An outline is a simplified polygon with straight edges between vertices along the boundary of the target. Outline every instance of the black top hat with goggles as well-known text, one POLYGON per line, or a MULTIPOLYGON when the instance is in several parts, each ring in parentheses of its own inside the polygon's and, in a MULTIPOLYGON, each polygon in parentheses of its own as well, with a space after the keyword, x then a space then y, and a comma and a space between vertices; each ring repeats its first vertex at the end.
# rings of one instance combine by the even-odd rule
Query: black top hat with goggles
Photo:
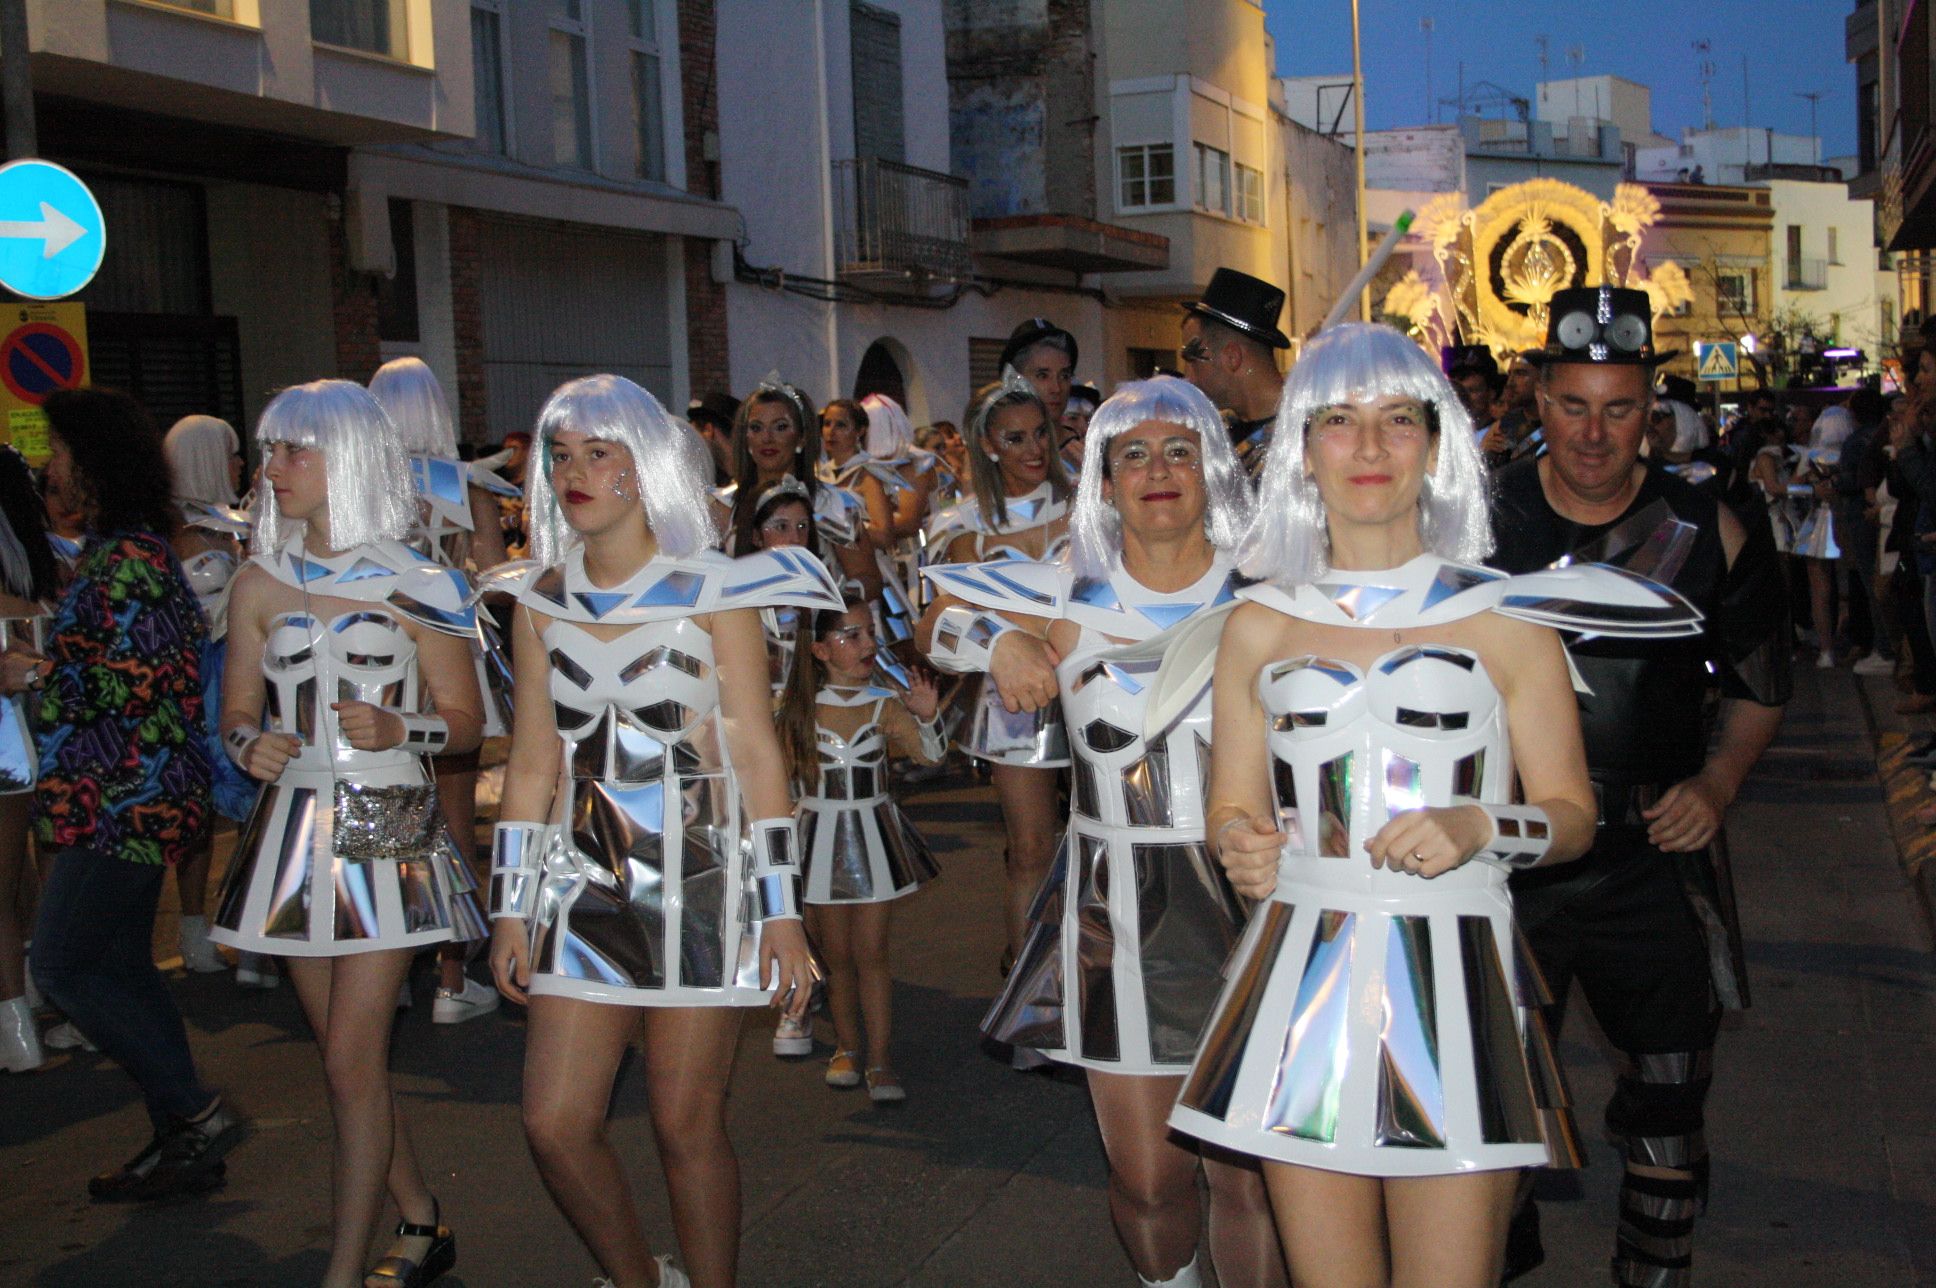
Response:
POLYGON ((1576 364, 1640 366, 1651 368, 1676 356, 1678 351, 1656 353, 1653 342, 1651 303, 1645 290, 1604 286, 1560 289, 1551 299, 1546 347, 1526 355, 1535 365, 1576 364))
POLYGON ((1220 323, 1257 342, 1276 349, 1289 348, 1290 341, 1277 327, 1287 297, 1283 290, 1263 280, 1230 268, 1217 268, 1199 300, 1183 305, 1185 312, 1220 323))

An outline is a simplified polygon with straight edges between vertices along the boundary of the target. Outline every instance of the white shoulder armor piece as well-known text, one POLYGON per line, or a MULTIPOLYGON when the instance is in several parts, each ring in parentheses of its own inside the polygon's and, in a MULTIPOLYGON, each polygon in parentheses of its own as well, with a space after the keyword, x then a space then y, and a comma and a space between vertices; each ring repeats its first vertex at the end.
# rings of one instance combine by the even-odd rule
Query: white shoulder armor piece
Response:
POLYGON ((280 550, 251 559, 281 582, 316 594, 387 605, 419 623, 450 635, 471 636, 477 629, 470 580, 465 574, 438 564, 401 543, 390 540, 352 548, 321 560, 303 550, 300 534, 280 550))
POLYGON ((1001 560, 977 563, 944 564, 922 569, 921 574, 936 590, 978 607, 1006 613, 1049 618, 1064 617, 1073 576, 1067 565, 1016 560, 1001 560))
POLYGON ((837 582, 822 561, 809 551, 796 547, 782 547, 727 560, 716 600, 709 606, 713 610, 786 606, 839 612, 845 604, 837 582))

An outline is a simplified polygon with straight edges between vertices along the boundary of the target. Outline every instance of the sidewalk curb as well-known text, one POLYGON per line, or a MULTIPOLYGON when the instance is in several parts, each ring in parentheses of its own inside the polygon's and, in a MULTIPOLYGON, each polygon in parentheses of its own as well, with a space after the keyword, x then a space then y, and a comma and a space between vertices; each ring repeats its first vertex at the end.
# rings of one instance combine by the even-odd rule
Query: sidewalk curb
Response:
POLYGON ((1919 823, 1914 814, 1921 805, 1936 804, 1936 792, 1931 791, 1929 771, 1904 763, 1910 737, 1902 732, 1881 729, 1868 687, 1858 680, 1854 685, 1876 756, 1878 780, 1883 788, 1893 841, 1911 898, 1927 943, 1936 950, 1936 901, 1932 901, 1932 882, 1936 880, 1936 829, 1919 823))

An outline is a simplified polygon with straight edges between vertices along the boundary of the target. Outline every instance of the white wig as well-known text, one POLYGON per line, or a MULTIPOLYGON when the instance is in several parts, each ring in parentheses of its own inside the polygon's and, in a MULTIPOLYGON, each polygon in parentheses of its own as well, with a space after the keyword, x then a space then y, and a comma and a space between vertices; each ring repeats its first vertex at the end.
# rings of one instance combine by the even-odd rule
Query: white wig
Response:
POLYGON ((547 566, 557 563, 579 538, 563 520, 551 483, 550 446, 553 436, 567 431, 623 446, 629 453, 647 521, 662 553, 673 558, 689 557, 718 543, 719 535, 710 509, 712 457, 697 433, 668 414, 653 395, 625 377, 605 373, 567 381, 550 395, 539 414, 532 450, 538 467, 527 471, 526 499, 532 558, 547 566))
MULTIPOLYGON (((350 380, 326 379, 284 389, 271 400, 257 422, 256 440, 265 447, 279 442, 320 450, 325 458, 330 544, 337 549, 405 538, 419 522, 418 501, 401 435, 368 390, 350 380)), ((297 527, 280 515, 271 487, 258 488, 253 547, 256 554, 277 551, 297 527)))
POLYGON ((1663 399, 1663 404, 1671 411, 1675 426, 1675 437, 1671 451, 1685 453, 1707 448, 1710 444, 1706 425, 1695 408, 1684 402, 1674 399, 1663 399))
POLYGON ((458 456, 453 418, 444 392, 434 372, 419 357, 407 356, 391 360, 380 367, 370 381, 368 389, 401 432, 407 453, 450 458, 458 456))
POLYGON ((1308 342, 1290 373, 1279 406, 1259 490, 1256 515, 1241 544, 1240 567, 1247 575, 1288 585, 1301 584, 1325 573, 1329 566, 1329 534, 1318 486, 1305 470, 1305 429, 1320 411, 1333 406, 1395 396, 1414 398, 1425 404, 1436 421, 1437 467, 1423 482, 1419 503, 1420 538, 1425 549, 1445 559, 1469 563, 1481 562, 1492 550, 1485 474, 1470 420, 1448 379, 1418 345, 1389 326, 1355 323, 1335 326, 1308 342))
POLYGON ((1233 551, 1251 521, 1253 505, 1250 486, 1234 454, 1223 419, 1207 396, 1193 385, 1177 377, 1162 376, 1123 384, 1096 410, 1087 432, 1087 446, 1070 519, 1072 568, 1079 578, 1105 578, 1122 554, 1121 515, 1102 495, 1109 444, 1113 438, 1149 421, 1161 422, 1196 431, 1201 439, 1202 480, 1206 496, 1205 533, 1218 550, 1233 551))
POLYGON ((881 393, 874 393, 859 401, 867 415, 868 429, 865 447, 869 455, 877 460, 892 461, 905 455, 914 446, 911 420, 897 401, 881 393))
POLYGON ((228 422, 213 416, 194 414, 179 419, 169 430, 164 440, 164 449, 173 470, 175 499, 221 506, 234 506, 236 499, 230 477, 230 461, 240 450, 240 442, 234 429, 228 422))

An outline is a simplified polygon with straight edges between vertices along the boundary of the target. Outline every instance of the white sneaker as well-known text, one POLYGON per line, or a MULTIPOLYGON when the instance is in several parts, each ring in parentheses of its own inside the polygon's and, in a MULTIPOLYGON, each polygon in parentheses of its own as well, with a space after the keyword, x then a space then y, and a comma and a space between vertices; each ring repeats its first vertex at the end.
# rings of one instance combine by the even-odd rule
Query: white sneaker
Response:
POLYGON ((461 990, 451 990, 440 986, 435 993, 432 1019, 435 1024, 456 1024, 488 1014, 499 1008, 501 998, 496 989, 466 977, 461 990))
POLYGON ((263 989, 272 989, 278 987, 281 981, 280 973, 272 957, 247 951, 238 952, 238 959, 235 975, 236 983, 240 986, 263 989))
POLYGON ((99 1049, 83 1035, 69 1020, 49 1029, 42 1037, 42 1046, 54 1050, 76 1050, 94 1052, 99 1049))
POLYGON ((672 1264, 671 1254, 661 1254, 654 1259, 659 1275, 659 1288, 691 1288, 691 1281, 679 1268, 672 1264))
POLYGON ((806 1019, 784 1015, 780 1018, 772 1040, 773 1053, 778 1057, 798 1057, 809 1056, 814 1052, 810 1026, 806 1019))
POLYGON ((1832 652, 1825 650, 1819 653, 1815 665, 1817 669, 1834 669, 1837 664, 1832 652))
POLYGON ((1893 659, 1871 652, 1855 663, 1852 669, 1855 674, 1868 676, 1875 675, 1894 675, 1895 663, 1893 659))
POLYGON ((45 1058, 32 1010, 25 997, 21 996, 0 1003, 0 1069, 15 1072, 24 1072, 40 1068, 44 1064, 45 1058))
POLYGON ((182 916, 179 923, 180 950, 184 968, 191 973, 216 973, 227 969, 214 944, 209 938, 207 920, 201 916, 182 916))

